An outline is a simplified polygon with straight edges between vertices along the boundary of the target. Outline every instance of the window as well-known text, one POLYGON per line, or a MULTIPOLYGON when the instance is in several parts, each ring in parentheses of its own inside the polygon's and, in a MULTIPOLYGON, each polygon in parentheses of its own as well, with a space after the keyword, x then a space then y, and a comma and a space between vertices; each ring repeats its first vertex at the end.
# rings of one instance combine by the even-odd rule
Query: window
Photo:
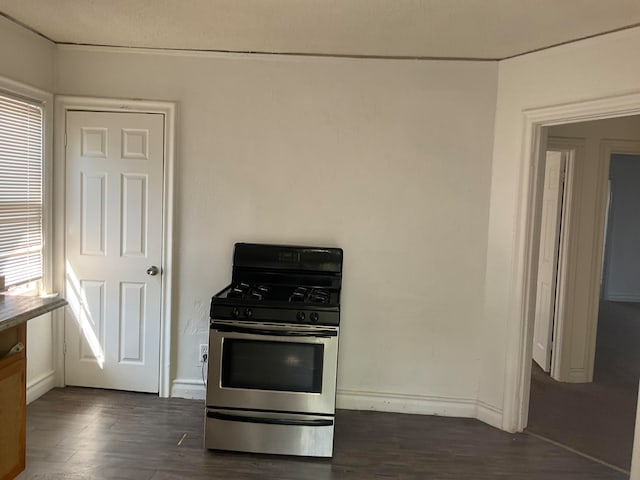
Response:
POLYGON ((43 109, 41 105, 0 94, 0 275, 4 275, 6 287, 19 285, 42 278, 43 269, 43 138, 43 109))

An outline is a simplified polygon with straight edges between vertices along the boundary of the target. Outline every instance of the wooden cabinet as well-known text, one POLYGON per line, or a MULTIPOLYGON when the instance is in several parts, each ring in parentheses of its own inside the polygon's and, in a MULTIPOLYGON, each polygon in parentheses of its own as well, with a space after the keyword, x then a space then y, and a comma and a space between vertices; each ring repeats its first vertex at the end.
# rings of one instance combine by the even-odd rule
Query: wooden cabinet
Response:
POLYGON ((25 469, 26 411, 26 321, 61 307, 67 303, 64 299, 57 297, 23 296, 0 295, 0 480, 11 480, 25 469), (17 353, 9 354, 13 347, 19 343, 23 345, 23 349, 17 353))
POLYGON ((22 324, 0 332, 0 480, 7 480, 12 479, 25 469, 26 398, 26 351, 24 350, 4 358, 14 345, 20 342, 26 346, 26 324, 22 324))

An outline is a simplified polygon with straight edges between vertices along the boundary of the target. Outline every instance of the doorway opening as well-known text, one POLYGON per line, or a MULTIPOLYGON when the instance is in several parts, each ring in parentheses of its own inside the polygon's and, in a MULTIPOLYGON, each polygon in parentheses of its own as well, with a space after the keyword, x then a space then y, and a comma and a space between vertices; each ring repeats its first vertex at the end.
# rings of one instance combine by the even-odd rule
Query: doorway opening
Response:
POLYGON ((541 139, 540 183, 537 189, 539 224, 533 331, 530 362, 531 371, 528 410, 527 430, 565 445, 628 473, 631 463, 640 367, 640 355, 635 347, 640 341, 640 255, 632 248, 640 239, 640 214, 636 213, 640 202, 640 131, 640 116, 630 116, 546 127, 541 139), (563 164, 567 164, 566 183, 553 171, 562 171, 563 164))

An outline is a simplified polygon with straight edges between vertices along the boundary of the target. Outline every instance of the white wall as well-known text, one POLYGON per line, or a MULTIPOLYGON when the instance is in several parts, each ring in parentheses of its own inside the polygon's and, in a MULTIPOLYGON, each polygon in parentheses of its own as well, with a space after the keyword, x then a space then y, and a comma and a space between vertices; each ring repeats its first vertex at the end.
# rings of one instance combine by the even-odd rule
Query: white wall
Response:
POLYGON ((27 403, 30 403, 38 398, 51 389, 56 386, 56 368, 54 339, 56 338, 54 333, 55 323, 62 321, 62 315, 56 318, 51 312, 31 320, 27 324, 27 403))
POLYGON ((63 47, 59 48, 56 93, 66 94, 170 100, 178 101, 176 183, 174 354, 174 395, 202 396, 197 344, 206 342, 210 296, 229 282, 233 242, 248 241, 327 245, 344 247, 345 256, 338 406, 473 416, 477 387, 479 348, 477 340, 482 312, 491 155, 497 68, 495 63, 476 62, 377 60, 236 55, 150 53, 122 50, 63 47))
MULTIPOLYGON (((50 92, 53 92, 55 51, 55 46, 50 42, 37 35, 18 26, 4 18, 0 16, 0 76, 50 92)), ((27 323, 27 401, 31 402, 50 389, 55 385, 54 376, 55 370, 53 336, 53 324, 54 320, 52 314, 46 314, 27 323)))
MULTIPOLYGON (((525 149, 524 110, 625 94, 640 91, 640 57, 636 54, 640 42, 640 29, 632 29, 500 62, 499 67, 499 82, 495 129, 487 261, 485 318, 483 343, 487 345, 483 357, 479 400, 500 409, 514 407, 504 403, 505 387, 517 377, 518 363, 513 360, 519 350, 521 313, 518 308, 517 288, 520 280, 519 259, 515 256, 519 242, 518 234, 517 213, 521 176, 520 166, 525 149)), ((504 424, 505 429, 514 429, 514 424, 504 424)))
POLYGON ((52 92, 54 77, 55 45, 47 40, 31 32, 0 16, 0 75, 47 91, 52 92))

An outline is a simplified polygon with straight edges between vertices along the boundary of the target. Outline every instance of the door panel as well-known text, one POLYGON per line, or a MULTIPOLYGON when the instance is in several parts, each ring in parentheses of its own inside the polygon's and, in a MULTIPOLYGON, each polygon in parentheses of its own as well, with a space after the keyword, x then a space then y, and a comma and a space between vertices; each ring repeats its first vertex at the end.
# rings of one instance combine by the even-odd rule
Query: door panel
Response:
POLYGON ((151 392, 158 392, 161 307, 161 275, 150 276, 145 272, 152 264, 161 267, 162 233, 162 218, 163 148, 164 116, 159 114, 68 111, 66 121, 66 294, 72 311, 66 321, 65 381, 69 385, 151 392))
POLYGON ((144 361, 144 339, 146 335, 145 326, 146 294, 146 285, 141 283, 122 282, 120 295, 122 308, 120 314, 120 345, 119 356, 120 362, 135 363, 140 363, 144 361))
POLYGON ((84 255, 105 255, 106 235, 106 210, 107 206, 106 195, 106 175, 103 173, 91 173, 81 172, 81 253, 84 255))
POLYGON ((146 239, 147 207, 146 203, 147 193, 147 176, 126 174, 122 176, 122 201, 121 250, 123 256, 146 256, 146 239))
POLYGON ((555 309, 556 287, 562 202, 565 161, 561 152, 548 151, 546 157, 545 176, 543 194, 542 220, 540 235, 540 248, 538 268, 536 307, 534 333, 533 358, 545 372, 550 372, 553 325, 555 309))
POLYGON ((83 307, 79 310, 80 323, 83 327, 83 334, 79 336, 80 359, 83 360, 104 362, 104 356, 101 351, 101 346, 104 345, 104 307, 105 281, 94 281, 82 280, 80 283, 83 300, 83 307))

